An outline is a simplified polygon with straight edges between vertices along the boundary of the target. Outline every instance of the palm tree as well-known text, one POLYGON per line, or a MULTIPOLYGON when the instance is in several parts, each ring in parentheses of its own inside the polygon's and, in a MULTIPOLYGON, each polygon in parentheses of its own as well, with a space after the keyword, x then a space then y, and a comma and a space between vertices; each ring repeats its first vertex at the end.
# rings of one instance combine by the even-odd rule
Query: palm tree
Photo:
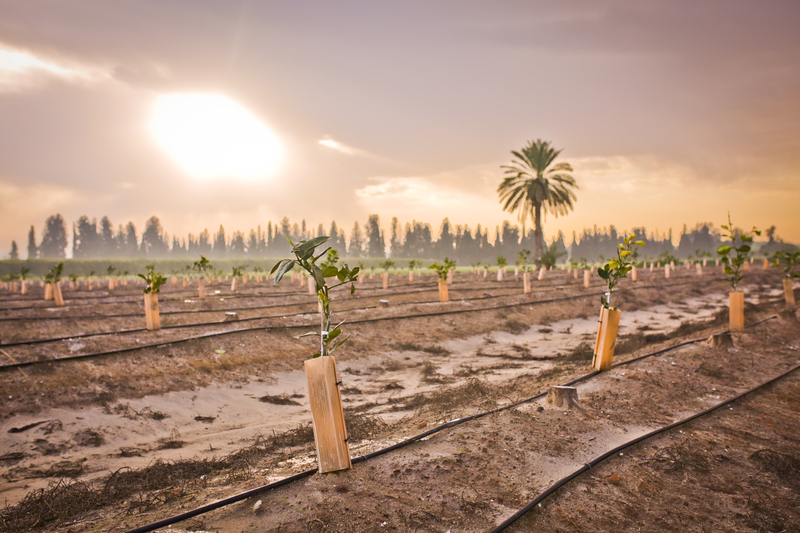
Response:
POLYGON ((502 165, 506 175, 498 188, 501 202, 505 202, 502 209, 511 212, 518 211, 518 217, 523 226, 523 236, 526 219, 530 216, 534 224, 535 252, 535 259, 537 266, 541 265, 544 241, 542 230, 542 208, 555 216, 567 214, 573 207, 573 201, 577 199, 572 188, 578 189, 576 181, 568 172, 574 171, 568 162, 552 163, 562 150, 554 150, 547 141, 538 140, 530 143, 519 152, 515 151, 510 152, 515 158, 510 165, 502 165))

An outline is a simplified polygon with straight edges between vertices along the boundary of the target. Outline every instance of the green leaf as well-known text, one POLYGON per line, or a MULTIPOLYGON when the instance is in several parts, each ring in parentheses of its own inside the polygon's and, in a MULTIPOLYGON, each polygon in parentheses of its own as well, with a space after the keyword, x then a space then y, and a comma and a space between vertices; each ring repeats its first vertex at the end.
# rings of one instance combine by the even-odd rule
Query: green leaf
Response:
POLYGON ((618 244, 618 249, 623 250, 625 249, 625 246, 622 244, 618 244))
POLYGON ((643 241, 639 240, 640 241, 636 241, 632 244, 639 245, 641 247, 645 247, 645 243, 643 241))
POLYGON ((297 338, 297 339, 310 336, 320 336, 320 333, 318 332, 308 332, 294 337, 297 338))
POLYGON ((320 237, 313 238, 301 243, 294 248, 293 252, 299 255, 305 254, 309 251, 313 251, 316 247, 325 242, 329 239, 329 236, 318 236, 320 237))
POLYGON ((747 245, 741 245, 737 250, 737 252, 742 253, 748 253, 751 249, 751 247, 747 245))
POLYGON ((607 280, 608 280, 610 276, 608 271, 602 268, 599 268, 598 270, 598 274, 602 279, 607 280))
POLYGON ((717 254, 725 256, 726 255, 731 251, 731 246, 729 245, 720 245, 717 250, 717 254))
POLYGON ((285 274, 291 270, 295 265, 295 260, 282 260, 279 264, 277 270, 273 270, 275 273, 275 277, 274 284, 277 285, 285 274))
POLYGON ((325 287, 325 282, 323 272, 321 268, 315 265, 313 267, 312 275, 316 283, 316 287, 325 287))
POLYGON ((341 329, 336 328, 330 332, 329 331, 328 340, 329 342, 333 340, 341 334, 341 329))
POLYGON ((629 256, 633 252, 625 250, 627 251, 623 251, 620 253, 620 257, 623 258, 629 256))
POLYGON ((322 274, 324 278, 334 277, 338 277, 339 272, 338 268, 334 266, 327 266, 322 270, 322 274))

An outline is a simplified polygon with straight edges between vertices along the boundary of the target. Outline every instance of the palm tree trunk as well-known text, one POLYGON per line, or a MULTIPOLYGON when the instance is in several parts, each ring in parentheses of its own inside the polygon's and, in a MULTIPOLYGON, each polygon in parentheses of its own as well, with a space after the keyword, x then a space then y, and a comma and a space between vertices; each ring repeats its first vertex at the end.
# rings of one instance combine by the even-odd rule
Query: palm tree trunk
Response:
POLYGON ((543 252, 543 247, 542 245, 543 239, 541 221, 541 204, 534 204, 534 228, 535 250, 535 263, 538 269, 541 267, 541 263, 543 252))

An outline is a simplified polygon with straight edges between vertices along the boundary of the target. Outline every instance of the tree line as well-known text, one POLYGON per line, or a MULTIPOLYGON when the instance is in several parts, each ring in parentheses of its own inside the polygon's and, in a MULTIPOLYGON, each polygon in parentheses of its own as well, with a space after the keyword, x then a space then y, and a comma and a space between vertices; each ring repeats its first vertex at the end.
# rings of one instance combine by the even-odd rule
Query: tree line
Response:
MULTIPOLYGON (((429 223, 414 221, 401 225, 396 217, 392 218, 387 239, 378 215, 370 215, 365 224, 355 223, 348 236, 334 221, 327 227, 322 224, 312 228, 305 220, 294 224, 286 217, 277 223, 269 222, 245 232, 239 231, 227 232, 222 225, 213 234, 207 229, 185 237, 171 236, 164 230, 158 217, 149 217, 140 236, 133 222, 114 226, 107 215, 98 221, 82 215, 72 226, 72 257, 76 259, 107 258, 195 258, 200 255, 212 258, 273 258, 286 256, 291 250, 286 235, 295 242, 322 235, 331 236, 328 244, 343 257, 358 258, 378 258, 439 259, 447 256, 463 265, 476 263, 495 264, 498 256, 504 256, 512 263, 516 261, 519 251, 536 249, 536 231, 530 228, 524 235, 520 227, 507 221, 492 231, 479 225, 473 229, 466 225, 453 226, 446 217, 435 232, 429 223)), ((690 230, 684 227, 677 246, 673 245, 672 229, 665 233, 649 232, 643 227, 632 229, 646 244, 640 258, 674 257, 678 259, 712 257, 721 242, 720 234, 711 223, 700 223, 690 230)), ((595 226, 580 233, 573 232, 572 240, 568 245, 561 231, 549 242, 558 256, 565 260, 592 262, 613 256, 623 236, 614 226, 599 228, 595 226)), ((68 245, 66 224, 60 213, 46 218, 41 240, 37 242, 35 228, 30 226, 27 258, 65 258, 68 245)), ((765 246, 779 249, 782 242, 775 238, 775 228, 771 227, 766 234, 770 240, 765 246)), ((11 258, 19 258, 17 243, 12 241, 11 258)))

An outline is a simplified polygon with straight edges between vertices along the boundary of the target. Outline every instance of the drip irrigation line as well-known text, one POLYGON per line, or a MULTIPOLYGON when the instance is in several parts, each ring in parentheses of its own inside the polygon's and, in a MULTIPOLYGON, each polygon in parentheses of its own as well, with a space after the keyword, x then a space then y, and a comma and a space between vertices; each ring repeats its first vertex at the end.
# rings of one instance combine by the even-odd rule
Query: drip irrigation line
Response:
MULTIPOLYGON (((668 430, 707 414, 787 375, 800 368, 799 364, 782 374, 745 392, 702 412, 633 440, 602 455, 567 477, 554 484, 532 502, 519 511, 511 518, 496 528, 491 533, 502 531, 542 500, 573 478, 625 448, 661 432, 668 430)), ((314 468, 296 474, 287 478, 246 491, 178 515, 127 531, 126 533, 145 533, 183 521, 188 519, 244 500, 250 497, 291 483, 310 476, 318 471, 314 468)), ((447 429, 494 414, 514 408, 546 396, 548 392, 544 391, 525 399, 488 411, 456 419, 450 421, 382 449, 352 459, 351 464, 357 464, 407 446, 447 429)), ((611 366, 616 367, 673 350, 686 345, 702 341, 704 339, 693 339, 633 359, 617 363, 611 366)), ((567 382, 564 386, 571 386, 589 379, 603 373, 599 371, 594 371, 567 382)), ((745 327, 753 327, 778 316, 774 315, 745 327)))
MULTIPOLYGON (((147 328, 137 328, 107 332, 101 332, 72 335, 57 337, 0 343, 0 347, 40 344, 80 338, 97 337, 112 335, 143 332, 147 328)), ((318 302, 304 302, 292 304, 243 308, 236 308, 204 311, 200 310, 196 311, 166 312, 160 315, 167 315, 202 312, 203 313, 237 311, 246 311, 257 309, 292 307, 311 305, 318 302)), ((238 318, 235 322, 247 322, 268 319, 276 319, 307 315, 309 311, 295 313, 244 318, 238 318)), ((196 327, 214 326, 227 323, 223 321, 204 322, 163 326, 159 329, 178 329, 196 327)), ((438 300, 426 300, 422 301, 400 302, 395 306, 435 304, 442 303, 438 300)), ((504 294, 470 298, 468 301, 494 299, 511 296, 518 296, 518 294, 504 294)), ((378 308, 378 306, 366 306, 341 310, 336 312, 360 311, 378 308)), ((124 317, 142 317, 141 313, 126 315, 104 315, 95 318, 124 317)), ((410 294, 428 291, 410 291, 396 294, 410 294)), ((533 291, 538 294, 552 291, 557 289, 533 291)), ((64 319, 73 317, 44 317, 64 319)), ((31 320, 42 320, 42 318, 27 318, 31 320)), ((361 297, 357 299, 366 299, 375 297, 361 297)))
POLYGON ((696 419, 711 413, 783 378, 799 369, 799 363, 779 375, 770 379, 727 400, 693 415, 663 427, 631 440, 613 449, 608 451, 585 464, 580 468, 552 485, 524 507, 502 523, 490 531, 490 533, 500 533, 567 483, 601 463, 629 447, 655 436, 686 424, 696 419))
MULTIPOLYGON (((271 325, 248 328, 239 328, 231 330, 210 333, 148 344, 142 344, 130 347, 85 354, 79 354, 50 359, 22 362, 12 364, 0 365, 0 371, 35 365, 121 354, 144 349, 155 348, 197 340, 245 332, 273 330, 304 329, 317 327, 318 323, 275 326, 271 325)), ((582 294, 541 300, 520 302, 495 306, 416 314, 373 318, 347 321, 349 325, 396 320, 425 318, 496 310, 517 307, 539 305, 586 298, 605 294, 605 292, 593 292, 582 294)), ((659 287, 668 287, 696 283, 696 281, 662 285, 659 287)), ((653 286, 641 286, 632 288, 632 290, 649 288, 653 286)), ((208 325, 230 324, 227 322, 213 322, 208 325)), ((15 345, 14 343, 0 344, 0 348, 15 345)), ((79 338, 79 336, 72 336, 62 340, 74 338, 79 338)), ((183 326, 168 326, 173 329, 183 326)), ((129 332, 136 330, 125 330, 129 332)))

